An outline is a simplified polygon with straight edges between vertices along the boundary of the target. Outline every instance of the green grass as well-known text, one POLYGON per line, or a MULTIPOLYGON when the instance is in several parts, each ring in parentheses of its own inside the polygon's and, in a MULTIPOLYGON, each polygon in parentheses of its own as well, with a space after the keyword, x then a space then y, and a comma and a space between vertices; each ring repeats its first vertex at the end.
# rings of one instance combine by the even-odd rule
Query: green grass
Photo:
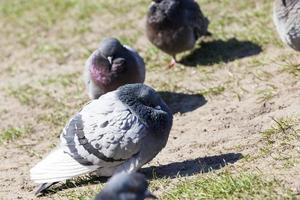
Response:
POLYGON ((36 105, 37 101, 36 103, 35 97, 39 92, 39 90, 29 85, 25 85, 17 88, 14 88, 10 87, 6 89, 8 95, 15 97, 21 104, 28 105, 32 105, 30 106, 36 105))
POLYGON ((0 137, 0 144, 7 142, 13 141, 26 134, 27 134, 31 133, 33 129, 31 125, 30 126, 22 127, 10 127, 2 131, 1 130, 0 137))
POLYGON ((206 12, 204 11, 205 15, 206 14, 215 20, 211 20, 210 29, 213 30, 214 35, 216 35, 221 39, 228 39, 232 37, 236 37, 242 40, 246 40, 254 42, 260 45, 268 45, 272 40, 275 45, 283 46, 278 38, 277 33, 273 31, 273 24, 269 22, 272 21, 270 13, 272 10, 272 4, 266 0, 258 1, 245 1, 237 3, 232 1, 226 0, 220 0, 214 1, 204 0, 203 3, 207 8, 211 5, 218 5, 216 6, 212 6, 210 10, 206 12), (220 11, 220 7, 222 8, 230 8, 231 12, 226 9, 220 11))
POLYGON ((45 0, 33 0, 29 1, 23 0, 12 0, 10 1, 5 1, 1 2, 0 7, 0 15, 5 19, 18 24, 25 28, 33 27, 38 25, 43 30, 49 30, 52 26, 58 22, 70 17, 80 21, 84 20, 89 19, 94 12, 101 10, 101 6, 102 4, 94 0, 86 2, 81 1, 77 0, 68 0, 62 1, 58 0, 54 0, 50 3, 45 0), (31 17, 34 12, 35 17, 31 17))
POLYGON ((80 79, 81 73, 79 72, 74 72, 72 73, 64 74, 60 74, 43 79, 39 81, 42 86, 49 86, 52 84, 56 85, 60 85, 64 87, 65 88, 69 87, 76 86, 80 83, 80 85, 83 84, 83 80, 80 79))
POLYGON ((276 93, 275 89, 271 88, 273 89, 269 89, 259 90, 257 93, 259 97, 257 99, 257 103, 264 103, 269 101, 276 96, 277 93, 276 93))
POLYGON ((26 105, 33 107, 50 108, 58 107, 62 107, 65 106, 61 99, 56 98, 51 92, 47 91, 47 88, 41 88, 32 86, 28 84, 27 84, 14 88, 8 88, 7 91, 8 95, 12 96, 19 100, 20 103, 26 105))
POLYGON ((7 87, 5 90, 8 95, 13 97, 17 99, 21 104, 33 107, 52 108, 57 109, 68 106, 65 101, 69 97, 73 98, 76 97, 82 93, 84 85, 80 72, 74 72, 70 73, 64 74, 59 74, 48 76, 37 81, 33 81, 29 84, 23 84, 23 85, 7 87), (62 95, 57 96, 57 90, 61 91, 62 95))
POLYGON ((286 62, 283 66, 282 69, 282 71, 286 71, 291 74, 297 77, 300 76, 300 63, 294 63, 287 61, 286 62))
POLYGON ((261 133, 264 140, 267 141, 268 144, 273 144, 280 139, 281 139, 281 142, 285 141, 286 140, 288 141, 299 138, 300 136, 299 132, 294 129, 293 127, 298 124, 299 124, 299 120, 294 118, 282 118, 278 119, 272 118, 275 124, 274 125, 273 124, 271 128, 267 129, 261 133))
MULTIPOLYGON (((206 200, 222 199, 226 200, 239 199, 296 199, 296 195, 290 190, 280 181, 273 178, 267 178, 263 175, 259 173, 240 173, 234 174, 227 171, 218 173, 210 172, 206 174, 197 175, 191 178, 177 177, 177 181, 175 182, 168 178, 162 178, 162 179, 153 177, 149 182, 150 184, 149 189, 161 200, 206 200), (162 194, 158 195, 156 191, 160 191, 162 190, 166 191, 162 194)), ((53 192, 59 192, 58 194, 60 198, 67 197, 68 199, 81 200, 86 200, 93 199, 96 194, 103 188, 104 184, 100 183, 93 181, 88 180, 88 184, 84 190, 79 186, 87 181, 86 179, 74 179, 73 181, 69 181, 61 187, 64 188, 69 188, 69 191, 59 191, 55 188, 53 192)))
POLYGON ((67 122, 67 121, 71 116, 71 114, 66 109, 60 108, 62 109, 55 109, 54 111, 43 113, 38 115, 37 120, 39 122, 44 122, 52 126, 58 127, 58 128, 62 129, 67 122))
POLYGON ((192 200, 209 199, 213 200, 216 199, 264 199, 296 199, 292 192, 284 187, 279 181, 275 180, 266 180, 263 176, 255 174, 244 173, 235 175, 230 173, 225 172, 220 174, 211 174, 207 176, 200 177, 190 180, 180 181, 174 188, 164 194, 161 199, 166 200, 175 200, 194 199, 192 200))
POLYGON ((83 84, 82 80, 79 80, 79 73, 75 72, 75 73, 66 74, 62 75, 50 76, 49 78, 43 79, 37 82, 34 86, 27 84, 12 88, 10 87, 6 89, 7 94, 15 98, 23 105, 38 109, 43 109, 43 112, 41 112, 36 116, 37 122, 44 122, 49 125, 57 127, 60 129, 64 126, 67 121, 78 109, 85 101, 81 98, 82 92, 81 87, 79 88, 78 84, 83 84), (62 93, 57 94, 57 90, 62 91, 62 93))
POLYGON ((217 87, 213 87, 206 89, 201 90, 200 89, 199 94, 206 96, 216 96, 221 94, 225 91, 225 87, 223 86, 215 86, 217 87))
POLYGON ((299 118, 293 118, 282 118, 278 119, 272 118, 274 122, 271 128, 269 128, 261 132, 262 138, 263 146, 264 147, 260 148, 261 156, 265 157, 267 156, 271 156, 273 160, 277 161, 280 165, 281 162, 283 168, 287 168, 295 166, 296 164, 300 162, 299 151, 297 149, 299 145, 300 135, 300 130, 296 128, 300 126, 300 122, 299 118))

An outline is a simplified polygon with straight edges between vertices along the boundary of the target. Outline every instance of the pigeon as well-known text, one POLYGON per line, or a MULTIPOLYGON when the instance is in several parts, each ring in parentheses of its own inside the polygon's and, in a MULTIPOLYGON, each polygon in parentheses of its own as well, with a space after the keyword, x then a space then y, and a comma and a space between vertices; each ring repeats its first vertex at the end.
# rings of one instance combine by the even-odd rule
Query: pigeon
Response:
POLYGON ((199 6, 195 0, 151 0, 153 1, 150 6, 148 11, 146 23, 146 31, 148 39, 157 47, 166 53, 172 56, 173 58, 171 65, 173 65, 177 62, 176 58, 176 54, 189 50, 193 48, 198 38, 202 36, 209 35, 208 29, 209 21, 203 14, 199 6))
POLYGON ((147 189, 149 184, 148 183, 144 175, 143 175, 139 173, 120 173, 115 175, 107 182, 102 191, 96 196, 95 200, 144 200, 145 198, 149 198, 156 199, 156 197, 147 189))
POLYGON ((274 5, 273 13, 273 17, 274 23, 276 27, 280 37, 282 41, 292 48, 297 51, 300 51, 300 11, 299 13, 300 7, 300 1, 298 0, 275 0, 274 5))
POLYGON ((46 192, 49 187, 57 182, 63 181, 84 174, 94 172, 97 176, 108 177, 121 172, 134 172, 153 159, 166 145, 172 125, 173 119, 171 111, 156 91, 150 87, 140 83, 128 84, 120 87, 116 90, 105 94, 86 105, 76 114, 71 118, 63 130, 60 136, 60 145, 41 161, 34 166, 30 171, 30 179, 41 185, 36 190, 36 195, 46 192))
POLYGON ((100 96, 108 92, 115 90, 120 86, 127 84, 134 83, 143 83, 145 79, 145 65, 143 59, 139 55, 136 50, 130 47, 125 45, 123 46, 117 39, 113 38, 105 38, 100 44, 98 49, 93 52, 87 60, 85 64, 84 77, 85 83, 90 99, 96 99, 100 96))

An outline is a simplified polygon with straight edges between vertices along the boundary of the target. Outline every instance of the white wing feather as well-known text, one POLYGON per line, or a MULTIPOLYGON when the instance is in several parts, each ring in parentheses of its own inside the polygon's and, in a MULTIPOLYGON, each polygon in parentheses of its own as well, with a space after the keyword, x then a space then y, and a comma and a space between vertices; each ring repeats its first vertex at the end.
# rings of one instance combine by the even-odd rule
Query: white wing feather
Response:
POLYGON ((62 148, 58 148, 50 153, 46 158, 41 161, 30 170, 30 179, 37 183, 49 183, 56 182, 64 180, 84 174, 95 171, 98 167, 96 166, 86 166, 82 165, 75 160, 69 155, 63 152, 62 148))

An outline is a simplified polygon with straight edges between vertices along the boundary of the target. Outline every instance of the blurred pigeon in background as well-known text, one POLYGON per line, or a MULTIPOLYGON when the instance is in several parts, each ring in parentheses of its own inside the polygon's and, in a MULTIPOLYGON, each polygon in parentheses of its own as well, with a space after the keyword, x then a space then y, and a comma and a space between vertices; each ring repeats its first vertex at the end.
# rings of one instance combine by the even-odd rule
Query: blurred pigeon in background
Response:
POLYGON ((157 199, 154 195, 150 193, 148 189, 147 189, 149 184, 148 183, 144 175, 143 175, 139 173, 120 173, 115 175, 106 183, 106 184, 101 192, 96 196, 95 200, 145 200, 143 199, 148 198, 157 199))
POLYGON ((176 54, 180 53, 184 51, 189 50, 193 48, 198 38, 202 36, 209 35, 208 29, 209 21, 203 14, 199 6, 196 1, 192 0, 153 0, 150 6, 148 11, 146 25, 146 29, 147 35, 149 39, 154 45, 160 49, 173 57, 171 64, 173 66, 176 62, 176 54))
POLYGON ((153 159, 162 149, 166 145, 173 120, 172 113, 159 95, 150 87, 143 84, 130 84, 120 87, 116 90, 103 95, 98 99, 92 101, 88 104, 70 120, 64 129, 60 137, 60 145, 45 158, 30 170, 30 176, 33 181, 41 184, 36 194, 42 193, 54 183, 75 177, 90 172, 96 172, 98 176, 110 176, 115 173, 124 172, 134 172, 153 159))
POLYGON ((300 51, 300 1, 298 0, 275 0, 274 4, 273 17, 274 22, 281 39, 281 40, 292 48, 298 51, 300 51))
POLYGON ((145 79, 145 65, 143 60, 138 54, 135 50, 127 46, 123 46, 117 39, 113 38, 105 38, 100 44, 99 48, 93 52, 86 62, 85 67, 84 77, 89 96, 92 99, 96 99, 103 94, 114 90, 123 85, 133 83, 143 83, 145 79))

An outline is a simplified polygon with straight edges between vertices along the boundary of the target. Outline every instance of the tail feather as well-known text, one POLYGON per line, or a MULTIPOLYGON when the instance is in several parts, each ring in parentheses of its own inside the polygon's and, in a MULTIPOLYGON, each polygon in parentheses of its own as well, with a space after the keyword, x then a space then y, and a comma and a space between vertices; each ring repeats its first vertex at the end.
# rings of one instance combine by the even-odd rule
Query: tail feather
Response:
POLYGON ((30 179, 37 183, 52 183, 61 181, 75 177, 84 174, 95 171, 98 167, 99 166, 86 166, 81 164, 74 159, 68 154, 63 151, 62 149, 58 148, 49 154, 46 158, 41 161, 35 166, 30 170, 30 179))
POLYGON ((39 185, 38 188, 35 193, 35 196, 37 196, 41 194, 45 193, 48 188, 57 183, 58 182, 55 182, 51 183, 44 183, 39 185))

